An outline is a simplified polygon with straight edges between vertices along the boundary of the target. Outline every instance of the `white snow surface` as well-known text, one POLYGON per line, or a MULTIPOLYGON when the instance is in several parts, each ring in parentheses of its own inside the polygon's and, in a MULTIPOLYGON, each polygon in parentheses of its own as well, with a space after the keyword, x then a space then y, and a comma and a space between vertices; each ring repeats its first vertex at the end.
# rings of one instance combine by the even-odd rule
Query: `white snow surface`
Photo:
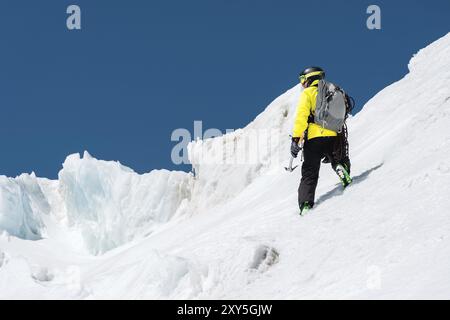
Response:
POLYGON ((189 173, 160 170, 140 175, 116 162, 97 160, 88 154, 68 156, 56 181, 25 174, 15 178, 0 177, 0 299, 324 299, 450 299, 450 33, 414 55, 409 65, 409 74, 376 95, 348 122, 354 183, 344 193, 329 165, 323 165, 316 195, 317 205, 305 218, 297 215, 297 189, 301 174, 299 169, 290 174, 283 169, 289 158, 289 137, 301 87, 295 87, 279 97, 247 127, 221 137, 190 143, 189 157, 195 168, 196 177, 189 173))

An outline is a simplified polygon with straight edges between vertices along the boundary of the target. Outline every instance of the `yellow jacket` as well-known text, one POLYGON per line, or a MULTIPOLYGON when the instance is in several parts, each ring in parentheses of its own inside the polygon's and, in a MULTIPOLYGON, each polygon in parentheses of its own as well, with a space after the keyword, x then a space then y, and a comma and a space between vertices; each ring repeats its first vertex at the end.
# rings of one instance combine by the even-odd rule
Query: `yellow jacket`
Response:
MULTIPOLYGON (((308 129, 308 136, 307 136, 309 140, 318 137, 337 136, 337 132, 329 130, 322 127, 317 124, 313 123, 308 124, 308 119, 310 114, 314 114, 316 106, 316 100, 318 92, 318 88, 315 86, 311 86, 304 89, 300 97, 297 109, 297 113, 295 118, 293 132, 292 136, 295 138, 301 138, 306 129, 308 129)), ((313 85, 317 83, 313 83, 313 85)))

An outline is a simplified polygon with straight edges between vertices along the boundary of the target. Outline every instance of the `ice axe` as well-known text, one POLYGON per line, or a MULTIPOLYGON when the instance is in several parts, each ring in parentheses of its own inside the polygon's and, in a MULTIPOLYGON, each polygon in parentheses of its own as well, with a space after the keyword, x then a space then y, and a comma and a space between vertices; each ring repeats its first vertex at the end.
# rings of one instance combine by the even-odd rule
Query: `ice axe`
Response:
POLYGON ((294 156, 293 158, 292 155, 289 163, 289 166, 284 168, 286 169, 285 170, 289 172, 293 172, 298 166, 293 167, 294 156))
MULTIPOLYGON (((284 168, 286 169, 285 170, 289 172, 293 172, 298 166, 298 165, 294 167, 293 166, 293 162, 295 158, 292 155, 289 163, 289 166, 284 168)), ((300 147, 301 155, 301 163, 303 160, 303 142, 300 147)))

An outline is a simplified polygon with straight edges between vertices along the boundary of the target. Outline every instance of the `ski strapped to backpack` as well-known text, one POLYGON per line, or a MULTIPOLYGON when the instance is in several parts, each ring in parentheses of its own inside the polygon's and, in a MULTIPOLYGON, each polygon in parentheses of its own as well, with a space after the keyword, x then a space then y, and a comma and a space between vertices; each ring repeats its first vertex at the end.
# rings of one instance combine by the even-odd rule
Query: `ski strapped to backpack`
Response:
POLYGON ((344 127, 345 122, 348 116, 351 112, 355 103, 352 98, 346 94, 344 90, 332 83, 321 79, 318 84, 318 90, 316 106, 314 114, 314 123, 315 123, 326 129, 341 133, 344 127))

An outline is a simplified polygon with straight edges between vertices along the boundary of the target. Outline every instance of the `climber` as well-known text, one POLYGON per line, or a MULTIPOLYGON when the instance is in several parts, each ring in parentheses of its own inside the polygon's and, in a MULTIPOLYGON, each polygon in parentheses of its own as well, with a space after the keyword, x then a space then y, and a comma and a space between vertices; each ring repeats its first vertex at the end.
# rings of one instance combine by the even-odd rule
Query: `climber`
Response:
MULTIPOLYGON (((350 171, 350 161, 348 155, 347 131, 345 123, 340 132, 324 128, 315 122, 315 113, 319 82, 326 77, 324 70, 318 67, 311 67, 304 70, 300 76, 300 82, 304 89, 300 97, 295 118, 291 146, 291 154, 295 159, 301 150, 303 151, 304 161, 302 167, 302 176, 300 186, 298 190, 298 199, 300 211, 300 215, 304 215, 314 206, 315 196, 315 192, 318 181, 321 162, 330 163, 342 182, 345 189, 351 182, 350 171)), ((346 94, 342 91, 346 99, 350 99, 346 94)))

